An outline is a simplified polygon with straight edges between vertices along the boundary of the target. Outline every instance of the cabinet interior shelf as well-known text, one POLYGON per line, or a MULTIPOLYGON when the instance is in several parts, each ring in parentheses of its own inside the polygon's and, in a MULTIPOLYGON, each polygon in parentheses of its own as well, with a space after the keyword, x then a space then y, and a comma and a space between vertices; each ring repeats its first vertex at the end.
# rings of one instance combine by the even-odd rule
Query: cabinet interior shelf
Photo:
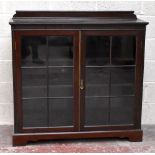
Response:
POLYGON ((40 68, 41 69, 54 68, 75 68, 72 66, 23 66, 20 68, 25 69, 30 69, 28 68, 32 69, 30 68, 34 69, 32 68, 36 69, 34 68, 39 69, 40 68))
MULTIPOLYGON (((36 99, 64 99, 73 98, 73 96, 67 96, 69 97, 65 96, 67 97, 62 97, 58 96, 60 97, 25 97, 21 99, 25 100, 36 99)), ((84 96, 87 98, 115 98, 128 97, 133 97, 136 95, 118 95, 116 96, 84 96)))
MULTIPOLYGON (((43 69, 52 68, 74 68, 74 66, 23 66, 20 68, 25 69, 33 68, 31 69, 35 68, 33 69, 37 68, 39 69, 39 68, 43 69)), ((116 67, 120 68, 123 67, 121 68, 128 67, 136 67, 136 65, 111 65, 97 66, 87 66, 87 65, 84 67, 89 68, 107 68, 105 67, 110 68, 118 68, 116 67)))
MULTIPOLYGON (((57 85, 48 85, 48 87, 44 85, 34 86, 32 85, 28 86, 24 86, 21 88, 25 89, 24 88, 26 89, 33 88, 39 88, 37 87, 41 88, 56 87, 72 87, 72 85, 66 85, 68 84, 64 85, 59 85, 61 84, 57 85)), ((113 83, 110 85, 114 86, 112 85, 117 86, 131 86, 129 85, 133 86, 135 84, 131 83, 113 83)), ((108 82, 107 84, 87 84, 87 87, 96 87, 109 86, 108 82)))

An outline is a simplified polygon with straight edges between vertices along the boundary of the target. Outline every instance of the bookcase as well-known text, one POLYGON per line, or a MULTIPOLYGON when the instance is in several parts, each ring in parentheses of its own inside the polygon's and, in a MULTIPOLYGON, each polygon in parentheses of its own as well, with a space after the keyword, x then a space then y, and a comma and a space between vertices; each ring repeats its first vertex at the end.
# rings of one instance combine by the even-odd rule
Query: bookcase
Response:
POLYGON ((62 139, 97 138, 112 137, 127 138, 131 141, 142 141, 141 117, 142 101, 143 76, 144 56, 145 32, 148 23, 137 18, 133 11, 115 11, 95 12, 83 11, 79 12, 73 11, 16 11, 16 13, 10 21, 12 33, 13 76, 14 90, 14 124, 13 145, 24 145, 31 141, 62 139))

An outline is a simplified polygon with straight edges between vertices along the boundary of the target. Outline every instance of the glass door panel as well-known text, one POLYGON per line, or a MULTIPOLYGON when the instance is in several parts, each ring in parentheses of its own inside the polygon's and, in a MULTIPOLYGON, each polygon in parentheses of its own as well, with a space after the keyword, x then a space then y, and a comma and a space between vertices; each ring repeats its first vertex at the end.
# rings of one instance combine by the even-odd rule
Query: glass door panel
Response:
POLYGON ((111 67, 111 80, 110 91, 111 89, 110 94, 112 96, 117 96, 130 95, 134 95, 134 89, 135 73, 135 68, 133 67, 111 67))
POLYGON ((44 127, 48 125, 47 120, 47 114, 46 116, 47 110, 47 66, 46 68, 47 62, 47 49, 48 51, 47 44, 47 37, 43 36, 22 36, 21 39, 21 63, 22 83, 22 91, 23 111, 23 127, 44 127))
POLYGON ((109 63, 109 60, 110 40, 108 36, 88 36, 86 40, 86 65, 89 66, 89 65, 92 66, 101 66, 105 65, 109 63))
POLYGON ((109 120, 109 124, 115 125, 120 124, 125 125, 134 123, 133 119, 134 113, 134 109, 135 89, 135 64, 136 58, 135 60, 136 50, 136 36, 112 36, 112 40, 111 45, 112 48, 111 53, 111 63, 113 67, 111 67, 111 73, 110 71, 111 77, 110 87, 109 108, 110 113, 109 120))
POLYGON ((50 111, 49 116, 49 125, 52 126, 73 126, 73 113, 74 109, 73 108, 73 98, 68 98, 70 97, 63 98, 63 97, 61 98, 53 98, 48 101, 50 102, 49 107, 50 111))
POLYGON ((50 36, 49 38, 48 36, 49 44, 49 50, 48 69, 48 73, 49 79, 48 83, 49 83, 48 87, 49 105, 50 112, 49 113, 49 125, 52 126, 73 126, 73 93, 73 77, 74 70, 73 57, 73 37, 67 36, 50 36))
POLYGON ((73 77, 73 68, 71 67, 51 67, 53 68, 49 68, 49 97, 73 97, 73 89, 72 85, 73 77))
POLYGON ((23 102, 23 126, 26 127, 47 127, 48 124, 47 119, 48 121, 47 111, 48 113, 47 108, 47 100, 43 98, 33 98, 29 99, 24 99, 23 102))
POLYGON ((108 124, 108 102, 109 102, 107 97, 87 97, 86 95, 85 102, 85 126, 90 126, 99 125, 108 124))
POLYGON ((73 87, 74 70, 73 57, 73 35, 67 36, 69 35, 63 36, 41 36, 21 36, 21 70, 22 86, 23 120, 23 127, 58 127, 58 128, 66 126, 73 127, 74 117, 74 103, 73 96, 74 92, 73 87))
POLYGON ((49 36, 48 39, 49 43, 48 41, 49 51, 50 51, 49 54, 49 62, 48 60, 49 66, 73 66, 73 37, 69 36, 49 36))
POLYGON ((111 57, 112 61, 112 64, 117 65, 115 64, 120 65, 118 64, 123 65, 134 65, 135 63, 135 56, 136 50, 135 52, 136 48, 135 49, 136 45, 136 37, 134 36, 112 36, 112 43, 111 41, 112 47, 112 59, 111 57))
POLYGON ((37 66, 35 67, 40 66, 46 66, 47 60, 46 62, 47 56, 47 37, 45 36, 22 36, 21 39, 21 58, 22 62, 21 63, 22 67, 26 67, 27 66, 32 67, 37 66))
POLYGON ((102 125, 106 125, 108 122, 108 106, 109 102, 107 97, 109 94, 109 83, 110 81, 109 68, 104 67, 110 64, 109 58, 110 54, 109 55, 110 45, 110 37, 106 36, 88 36, 86 39, 86 46, 85 73, 85 83, 86 87, 85 96, 85 125, 87 126, 102 125))
POLYGON ((41 97, 47 97, 47 78, 46 71, 47 73, 46 69, 40 68, 22 68, 22 84, 23 94, 23 98, 41 97))
POLYGON ((125 36, 121 35, 115 36, 105 35, 105 36, 97 32, 92 35, 87 33, 84 37, 86 44, 84 51, 85 51, 85 58, 84 62, 85 66, 85 95, 84 114, 85 118, 84 127, 88 128, 93 126, 96 127, 101 127, 107 125, 133 124, 134 100, 135 90, 134 86, 135 82, 135 64, 136 42, 136 36, 132 36, 128 35, 125 36))
POLYGON ((110 120, 109 124, 115 125, 122 124, 133 124, 134 108, 133 110, 134 104, 134 96, 125 96, 121 97, 111 97, 110 100, 110 120))
POLYGON ((110 77, 109 76, 109 70, 107 68, 101 67, 89 67, 91 66, 87 67, 87 65, 85 69, 86 71, 86 96, 108 96, 109 90, 109 81, 110 77))

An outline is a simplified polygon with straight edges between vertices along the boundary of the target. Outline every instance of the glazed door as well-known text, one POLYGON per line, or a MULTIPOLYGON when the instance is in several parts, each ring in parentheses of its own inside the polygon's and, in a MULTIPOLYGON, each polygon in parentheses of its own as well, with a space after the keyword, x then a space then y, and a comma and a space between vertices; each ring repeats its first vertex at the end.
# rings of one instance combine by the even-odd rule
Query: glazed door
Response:
POLYGON ((50 131, 76 131, 78 127, 77 122, 78 115, 76 111, 78 104, 78 98, 77 100, 78 93, 77 88, 78 90, 78 80, 76 76, 76 71, 78 71, 78 40, 78 36, 77 32, 73 31, 41 31, 21 31, 16 33, 16 45, 17 43, 16 58, 17 66, 16 70, 16 74, 18 74, 18 79, 15 79, 22 85, 17 87, 17 89, 21 89, 21 94, 18 90, 16 95, 20 96, 21 100, 16 102, 17 116, 19 130, 26 132, 37 131, 35 132, 50 131))
POLYGON ((13 57, 14 61, 14 77, 16 82, 14 83, 15 93, 15 132, 46 132, 94 130, 123 129, 133 129, 139 121, 140 115, 138 111, 141 102, 140 99, 142 76, 142 69, 141 62, 142 58, 138 58, 141 54, 141 31, 87 31, 56 31, 19 31, 14 33, 15 37, 15 49, 13 57))
POLYGON ((135 31, 83 31, 82 34, 82 48, 81 73, 81 86, 82 84, 81 91, 81 129, 84 130, 93 130, 114 129, 118 129, 133 128, 135 124, 136 110, 136 68, 139 73, 136 63, 136 54, 139 48, 136 43, 140 40, 139 35, 140 34, 135 31))

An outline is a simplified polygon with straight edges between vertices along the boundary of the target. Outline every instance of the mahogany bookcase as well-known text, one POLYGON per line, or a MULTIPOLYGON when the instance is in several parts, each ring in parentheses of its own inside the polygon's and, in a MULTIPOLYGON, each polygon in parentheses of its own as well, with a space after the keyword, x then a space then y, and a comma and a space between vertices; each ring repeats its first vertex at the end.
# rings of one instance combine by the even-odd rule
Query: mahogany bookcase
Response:
POLYGON ((117 11, 95 12, 84 11, 80 12, 72 11, 54 11, 16 11, 16 13, 10 21, 12 32, 13 77, 14 91, 14 124, 13 145, 24 145, 30 141, 62 139, 97 138, 112 137, 127 138, 131 141, 142 141, 141 117, 142 101, 143 76, 144 56, 145 30, 148 23, 137 18, 133 11, 117 11))

